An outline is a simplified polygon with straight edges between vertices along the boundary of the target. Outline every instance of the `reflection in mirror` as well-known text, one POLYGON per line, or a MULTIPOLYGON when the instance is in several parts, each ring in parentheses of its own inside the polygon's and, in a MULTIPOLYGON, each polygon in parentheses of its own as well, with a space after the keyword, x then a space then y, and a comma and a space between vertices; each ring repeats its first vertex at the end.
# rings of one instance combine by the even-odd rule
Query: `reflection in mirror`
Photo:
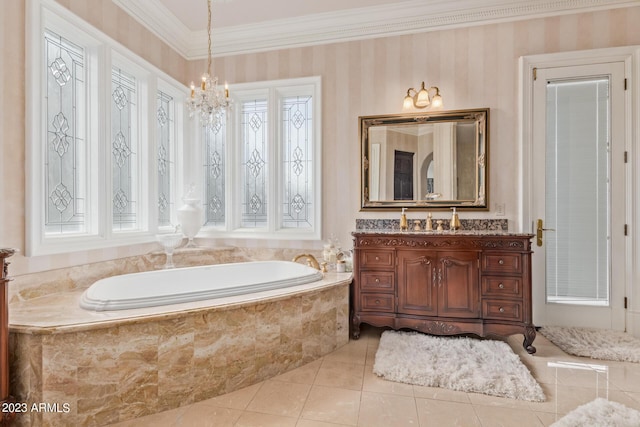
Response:
POLYGON ((360 125, 362 149, 362 209, 396 208, 400 207, 447 208, 452 206, 479 209, 487 209, 486 180, 487 176, 486 155, 488 144, 488 109, 444 111, 416 114, 360 117, 360 125))

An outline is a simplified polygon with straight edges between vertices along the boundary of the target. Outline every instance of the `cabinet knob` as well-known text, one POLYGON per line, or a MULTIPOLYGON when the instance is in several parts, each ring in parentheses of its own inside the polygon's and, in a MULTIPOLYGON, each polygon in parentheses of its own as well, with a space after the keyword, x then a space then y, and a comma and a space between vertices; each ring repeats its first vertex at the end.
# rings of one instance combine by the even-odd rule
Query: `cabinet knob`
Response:
POLYGON ((499 283, 499 286, 497 286, 501 289, 504 289, 504 284, 503 283, 499 283))
POLYGON ((500 307, 499 310, 501 313, 504 313, 505 309, 502 307, 500 307))
POLYGON ((378 299, 376 299, 375 302, 378 306, 380 304, 380 300, 378 299))
POLYGON ((504 263, 504 260, 502 259, 501 259, 497 262, 501 265, 505 264, 504 263))
POLYGON ((375 259, 377 261, 381 260, 380 259, 379 256, 376 256, 375 259))
POLYGON ((376 278, 375 281, 376 283, 380 283, 380 279, 378 278, 376 278))

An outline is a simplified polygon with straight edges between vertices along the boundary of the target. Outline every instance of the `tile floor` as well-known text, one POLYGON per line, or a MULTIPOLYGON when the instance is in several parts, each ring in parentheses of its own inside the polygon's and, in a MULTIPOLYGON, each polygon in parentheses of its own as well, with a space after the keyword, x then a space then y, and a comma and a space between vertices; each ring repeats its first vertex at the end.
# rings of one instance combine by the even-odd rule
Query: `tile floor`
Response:
POLYGON ((314 362, 269 380, 232 393, 173 410, 117 424, 118 427, 207 426, 223 427, 228 426, 324 427, 347 426, 383 427, 424 426, 519 426, 548 426, 571 410, 598 397, 606 397, 630 407, 640 410, 640 364, 602 361, 568 356, 539 334, 534 343, 538 350, 535 356, 528 355, 521 347, 522 335, 516 335, 509 338, 508 342, 529 368, 544 390, 547 397, 547 402, 536 403, 469 393, 389 382, 378 378, 372 372, 375 354, 382 329, 364 326, 361 338, 314 362), (601 366, 606 372, 598 372, 597 366, 601 366))

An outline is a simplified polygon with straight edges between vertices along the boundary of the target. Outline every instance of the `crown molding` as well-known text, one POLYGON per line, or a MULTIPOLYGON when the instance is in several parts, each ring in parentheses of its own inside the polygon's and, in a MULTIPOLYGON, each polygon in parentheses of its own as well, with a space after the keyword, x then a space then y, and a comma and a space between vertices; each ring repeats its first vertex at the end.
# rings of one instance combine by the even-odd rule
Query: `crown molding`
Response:
POLYGON ((189 51, 192 47, 191 42, 194 33, 185 25, 165 6, 160 2, 152 0, 111 0, 115 4, 157 36, 177 52, 187 59, 189 51))
MULTIPOLYGON (((213 28, 212 35, 214 56, 225 56, 348 41, 430 31, 575 13, 634 6, 638 5, 638 0, 483 0, 480 7, 477 0, 410 0, 400 3, 345 10, 238 26, 213 28)), ((207 30, 191 31, 183 24, 162 4, 154 0, 111 0, 188 60, 202 59, 207 57, 207 30)))

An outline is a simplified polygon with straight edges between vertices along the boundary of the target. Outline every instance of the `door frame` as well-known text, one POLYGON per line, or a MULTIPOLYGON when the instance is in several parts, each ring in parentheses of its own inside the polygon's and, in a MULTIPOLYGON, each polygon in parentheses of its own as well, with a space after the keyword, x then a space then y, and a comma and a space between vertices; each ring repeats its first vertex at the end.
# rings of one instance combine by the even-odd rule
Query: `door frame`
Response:
MULTIPOLYGON (((628 332, 640 337, 640 265, 634 265, 633 259, 640 259, 640 238, 635 231, 640 225, 640 180, 640 149, 633 149, 640 137, 640 120, 637 116, 640 111, 640 91, 634 82, 640 82, 640 45, 628 47, 610 48, 526 56, 519 58, 519 132, 520 196, 518 202, 520 232, 534 232, 534 219, 531 214, 531 208, 533 204, 533 179, 532 175, 533 143, 533 131, 532 127, 533 113, 533 91, 534 69, 585 65, 610 62, 624 62, 627 88, 625 95, 625 149, 628 157, 625 175, 626 199, 630 201, 626 207, 625 222, 628 226, 628 233, 625 242, 625 261, 624 286, 627 299, 626 323, 628 332), (638 283, 635 290, 633 283, 638 283)), ((532 275, 541 274, 532 270, 532 275)))

